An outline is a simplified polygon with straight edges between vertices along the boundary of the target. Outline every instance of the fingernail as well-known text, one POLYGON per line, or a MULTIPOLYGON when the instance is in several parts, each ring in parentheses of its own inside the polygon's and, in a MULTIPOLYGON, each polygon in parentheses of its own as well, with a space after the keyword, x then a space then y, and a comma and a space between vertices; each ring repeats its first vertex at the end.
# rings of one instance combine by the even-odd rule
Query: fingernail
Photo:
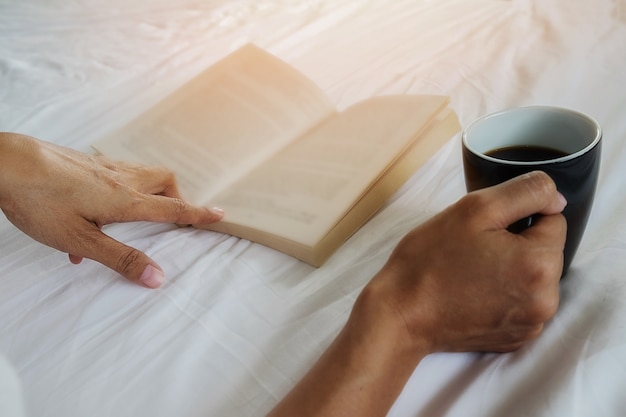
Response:
POLYGON ((563 208, 567 205, 567 201, 565 197, 559 192, 557 192, 557 197, 559 201, 563 207, 563 208))
POLYGON ((149 288, 156 288, 160 287, 164 280, 164 276, 163 272, 159 269, 151 265, 147 265, 140 277, 140 282, 145 286, 149 288))
POLYGON ((211 210, 216 214, 222 216, 224 215, 224 210, 221 208, 217 207, 213 207, 211 210))

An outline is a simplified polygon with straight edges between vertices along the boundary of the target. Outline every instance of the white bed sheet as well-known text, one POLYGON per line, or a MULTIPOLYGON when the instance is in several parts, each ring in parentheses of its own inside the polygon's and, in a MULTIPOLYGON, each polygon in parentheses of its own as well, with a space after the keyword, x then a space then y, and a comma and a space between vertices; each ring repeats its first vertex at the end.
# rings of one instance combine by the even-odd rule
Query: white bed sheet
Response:
MULTIPOLYGON (((540 338, 512 354, 438 354, 427 357, 419 366, 389 415, 401 416, 626 416, 626 184, 626 0, 232 0, 0 0, 0 130, 21 132, 84 151, 99 137, 133 116, 230 51, 247 42, 255 42, 308 74, 340 108, 372 95, 407 93, 446 94, 464 125, 482 114, 517 105, 548 104, 575 108, 596 117, 604 129, 602 168, 596 200, 583 243, 561 288, 561 307, 540 338)), ((259 245, 222 234, 158 224, 136 223, 107 226, 106 232, 149 253, 167 271, 167 283, 153 292, 131 284, 97 263, 70 264, 65 255, 35 243, 0 217, 0 351, 11 361, 22 382, 29 416, 97 417, 106 416, 260 416, 267 412, 315 361, 344 323, 356 296, 405 232, 465 194, 458 135, 408 181, 387 205, 319 270, 259 245)))

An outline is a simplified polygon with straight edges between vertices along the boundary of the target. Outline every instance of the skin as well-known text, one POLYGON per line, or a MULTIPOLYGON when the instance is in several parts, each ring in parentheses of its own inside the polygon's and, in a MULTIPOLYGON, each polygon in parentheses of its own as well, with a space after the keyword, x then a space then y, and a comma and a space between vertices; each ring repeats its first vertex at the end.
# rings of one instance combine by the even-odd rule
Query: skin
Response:
MULTIPOLYGON (((537 337, 557 310, 567 222, 561 214, 566 202, 549 177, 542 172, 533 172, 494 187, 471 193, 407 234, 399 243, 384 266, 365 287, 357 299, 347 323, 332 344, 304 377, 270 413, 270 417, 289 416, 385 416, 420 361, 429 353, 475 351, 509 352, 537 337), (536 213, 542 214, 531 227, 518 234, 507 232, 507 225, 536 213)), ((70 260, 76 264, 83 258, 93 259, 110 267, 129 279, 151 288, 159 286, 164 276, 157 264, 143 253, 114 240, 102 233, 101 227, 109 223, 141 220, 187 224, 211 223, 222 218, 222 210, 194 207, 181 200, 172 174, 164 169, 114 162, 50 144, 23 135, 0 133, 0 207, 11 222, 36 240, 69 254, 70 260)))
POLYGON ((566 203, 546 174, 535 172, 497 186, 469 194, 450 207, 406 235, 395 249, 387 263, 366 286, 356 301, 347 323, 336 339, 309 372, 268 416, 358 416, 362 417, 385 416, 420 361, 430 353, 446 351, 481 351, 506 352, 515 350, 539 335, 544 325, 556 312, 559 300, 558 286, 562 269, 566 224, 561 212, 566 203), (533 213, 543 213, 537 223, 520 234, 508 233, 506 226, 533 213))
POLYGON ((89 155, 19 134, 0 133, 0 207, 9 221, 35 240, 68 254, 71 262, 77 264, 84 258, 92 259, 109 267, 128 279, 149 288, 159 287, 165 278, 161 267, 144 253, 115 240, 100 231, 104 225, 119 222, 146 221, 185 224, 207 224, 220 220, 224 214, 221 210, 192 206, 181 199, 173 174, 166 169, 111 161, 103 157, 89 155))

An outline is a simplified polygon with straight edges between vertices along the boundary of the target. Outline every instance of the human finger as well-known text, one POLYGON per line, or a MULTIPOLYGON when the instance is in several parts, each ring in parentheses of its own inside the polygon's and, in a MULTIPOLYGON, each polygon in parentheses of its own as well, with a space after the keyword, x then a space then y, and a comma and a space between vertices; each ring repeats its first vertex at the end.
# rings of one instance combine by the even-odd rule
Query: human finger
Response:
MULTIPOLYGON (((564 258, 564 249, 566 240, 567 224, 564 216, 560 214, 555 215, 539 216, 533 219, 532 227, 527 228, 519 233, 520 237, 524 238, 531 243, 531 247, 534 249, 531 257, 533 266, 536 271, 543 271, 543 275, 547 278, 553 292, 558 296, 558 283, 562 274, 564 258)), ((550 293, 544 292, 544 296, 550 293)))
POLYGON ((521 219, 538 213, 547 215, 560 213, 567 204, 566 200, 558 191, 555 184, 547 174, 541 171, 527 173, 495 186, 481 190, 491 205, 492 213, 491 219, 497 222, 498 226, 505 227, 521 219))
POLYGON ((146 166, 140 169, 137 173, 140 175, 141 191, 148 194, 156 194, 168 197, 177 198, 182 198, 173 172, 168 169, 161 167, 146 166))
POLYGON ((139 195, 139 204, 134 204, 131 209, 125 211, 122 219, 113 219, 116 221, 143 221, 160 222, 182 224, 210 224, 218 221, 223 218, 224 212, 221 208, 215 207, 211 208, 192 205, 181 199, 156 195, 139 195))
POLYGON ((533 221, 533 227, 528 228, 519 233, 521 235, 533 239, 536 241, 544 241, 548 238, 556 248, 562 250, 565 244, 567 228, 567 223, 565 217, 560 214, 553 214, 555 215, 537 216, 533 221))
POLYGON ((82 261, 83 259, 84 258, 79 256, 71 254, 68 254, 69 259, 72 264, 80 264, 82 261))
POLYGON ((163 282, 165 277, 161 268, 149 257, 145 253, 124 244, 108 236, 96 228, 83 233, 83 236, 79 240, 83 244, 72 250, 73 254, 69 258, 88 258, 96 261, 110 268, 126 278, 143 286, 149 288, 158 288, 163 282))

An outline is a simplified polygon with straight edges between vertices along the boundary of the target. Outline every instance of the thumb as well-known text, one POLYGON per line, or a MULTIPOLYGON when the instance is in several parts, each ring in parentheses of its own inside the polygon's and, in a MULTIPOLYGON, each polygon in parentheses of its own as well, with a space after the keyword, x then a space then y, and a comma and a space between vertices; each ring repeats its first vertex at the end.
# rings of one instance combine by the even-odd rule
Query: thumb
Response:
POLYGON ((494 212, 500 214, 496 220, 500 226, 505 227, 523 218, 536 214, 550 215, 559 213, 563 210, 567 203, 564 197, 559 193, 553 180, 545 173, 541 171, 535 171, 519 176, 490 188, 483 190, 491 194, 492 200, 498 207, 494 212))
POLYGON ((136 249, 126 245, 108 236, 99 230, 93 230, 93 236, 88 240, 92 242, 89 248, 81 251, 72 251, 72 256, 77 257, 85 257, 96 261, 114 270, 124 277, 145 287, 150 288, 156 288, 160 287, 164 280, 164 274, 161 268, 149 257, 144 253, 136 249))

